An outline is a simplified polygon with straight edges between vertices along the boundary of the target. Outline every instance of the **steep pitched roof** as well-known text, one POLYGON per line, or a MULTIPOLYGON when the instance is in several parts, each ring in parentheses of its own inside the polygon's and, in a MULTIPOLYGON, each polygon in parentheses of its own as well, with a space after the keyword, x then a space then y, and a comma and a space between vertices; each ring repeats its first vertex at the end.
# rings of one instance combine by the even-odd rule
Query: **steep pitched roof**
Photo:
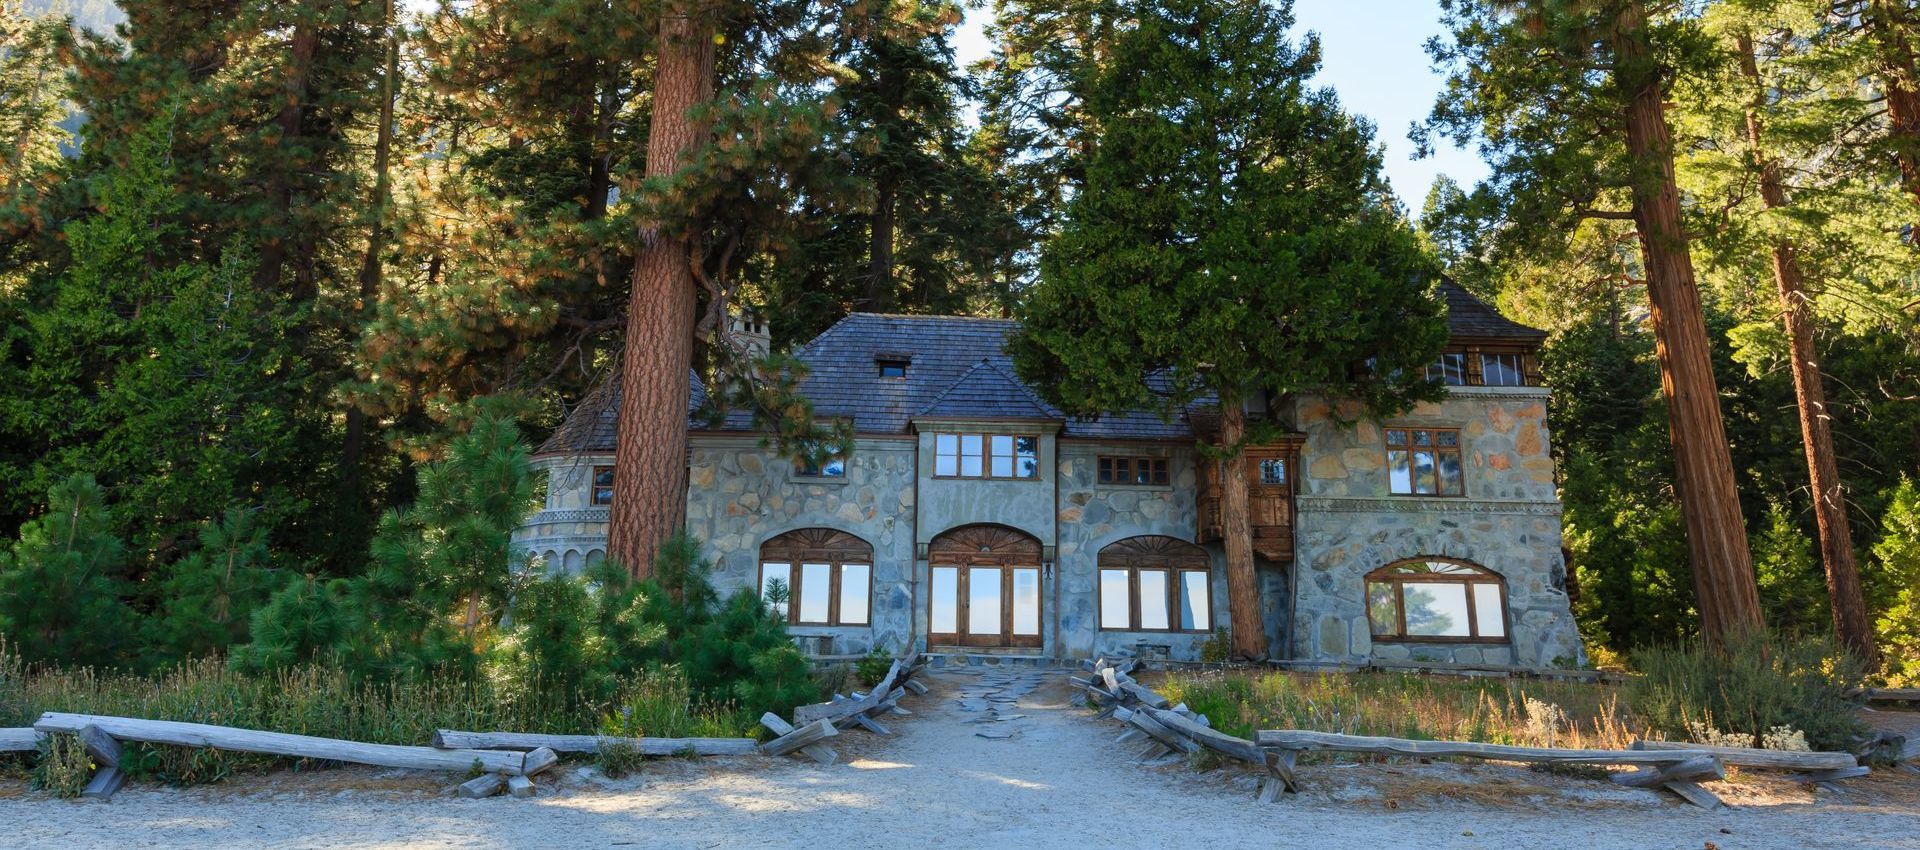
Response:
MULTIPOLYGON (((538 449, 536 454, 614 451, 621 394, 617 372, 584 396, 553 434, 538 449)), ((690 388, 689 417, 707 403, 707 391, 698 374, 689 370, 690 388)))
POLYGON ((940 418, 979 417, 987 418, 1052 420, 1064 418, 1059 412, 1048 405, 1024 384, 994 362, 992 357, 984 357, 918 413, 919 417, 940 418))
POLYGON ((1451 333, 1454 338, 1503 339, 1536 344, 1545 340, 1548 333, 1515 322, 1498 313, 1494 308, 1451 280, 1441 280, 1439 290, 1448 307, 1448 322, 1451 333))

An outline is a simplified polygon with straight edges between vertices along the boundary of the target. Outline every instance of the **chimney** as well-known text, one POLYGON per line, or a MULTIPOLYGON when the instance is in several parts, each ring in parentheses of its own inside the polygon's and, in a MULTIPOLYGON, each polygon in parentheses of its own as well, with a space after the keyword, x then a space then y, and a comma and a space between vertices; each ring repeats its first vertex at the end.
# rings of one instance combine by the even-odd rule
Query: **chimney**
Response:
POLYGON ((770 326, 764 317, 755 309, 742 307, 730 312, 728 320, 728 335, 734 343, 749 356, 758 358, 767 356, 771 349, 771 337, 770 326))

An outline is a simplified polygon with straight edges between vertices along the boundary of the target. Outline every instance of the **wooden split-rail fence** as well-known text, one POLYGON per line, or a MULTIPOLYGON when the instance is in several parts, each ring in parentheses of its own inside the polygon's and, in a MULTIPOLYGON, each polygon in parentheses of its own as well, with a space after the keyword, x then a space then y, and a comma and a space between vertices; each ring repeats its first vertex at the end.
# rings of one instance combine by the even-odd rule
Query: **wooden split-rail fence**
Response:
POLYGON ((561 753, 592 754, 617 744, 644 756, 729 756, 759 753, 774 756, 797 753, 831 764, 838 756, 822 742, 852 725, 882 734, 891 734, 874 719, 883 714, 910 714, 897 703, 906 692, 925 693, 927 687, 911 678, 926 666, 922 659, 897 660, 874 691, 796 709, 797 729, 770 712, 761 719, 778 737, 763 743, 750 738, 647 738, 437 730, 430 746, 378 744, 199 723, 54 712, 44 713, 32 727, 0 728, 0 752, 36 750, 46 735, 69 734, 76 737, 96 767, 83 796, 107 801, 126 782, 120 764, 123 741, 204 748, 295 758, 420 770, 479 773, 458 787, 457 795, 473 799, 506 792, 518 798, 535 795, 534 777, 557 764, 561 753))
MULTIPOLYGON (((1429 741, 1296 730, 1260 730, 1251 741, 1213 730, 1208 719, 1139 684, 1130 677, 1136 662, 1130 659, 1114 663, 1103 658, 1086 664, 1090 676, 1075 676, 1072 682, 1086 692, 1089 704, 1129 727, 1118 740, 1148 743, 1142 756, 1169 761, 1204 749, 1254 766, 1264 772, 1257 799, 1270 803, 1299 789, 1295 767, 1299 754, 1307 752, 1345 752, 1421 758, 1461 758, 1559 765, 1629 766, 1634 770, 1613 773, 1610 780, 1621 785, 1668 790, 1694 805, 1717 809, 1723 802, 1699 782, 1724 778, 1726 767, 1791 771, 1800 782, 1821 783, 1867 775, 1871 771, 1851 752, 1803 752, 1712 746, 1656 741, 1637 741, 1626 751, 1513 746, 1454 741, 1429 741)), ((1920 746, 1904 748, 1901 759, 1920 759, 1920 746)))

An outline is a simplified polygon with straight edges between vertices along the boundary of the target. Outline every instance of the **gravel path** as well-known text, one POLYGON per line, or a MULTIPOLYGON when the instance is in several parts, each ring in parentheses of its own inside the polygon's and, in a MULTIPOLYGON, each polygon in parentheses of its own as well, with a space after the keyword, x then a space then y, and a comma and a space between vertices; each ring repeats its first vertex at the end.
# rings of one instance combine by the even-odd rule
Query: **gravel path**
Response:
POLYGON ((32 797, 0 800, 0 847, 192 847, 201 850, 262 847, 805 847, 823 850, 870 847, 1052 848, 1056 847, 1365 848, 1879 848, 1920 850, 1920 776, 1889 776, 1840 791, 1708 813, 1648 793, 1499 766, 1319 766, 1302 770, 1306 793, 1270 806, 1252 803, 1253 776, 1227 771, 1196 773, 1184 765, 1155 769, 1134 764, 1130 748, 1112 743, 1118 728, 1069 706, 1063 673, 935 674, 932 694, 906 700, 916 716, 886 718, 894 739, 852 731, 835 740, 844 762, 828 768, 784 758, 655 763, 644 778, 614 783, 572 766, 545 778, 536 800, 454 800, 441 777, 359 771, 240 777, 224 786, 183 790, 131 786, 107 805, 32 797))

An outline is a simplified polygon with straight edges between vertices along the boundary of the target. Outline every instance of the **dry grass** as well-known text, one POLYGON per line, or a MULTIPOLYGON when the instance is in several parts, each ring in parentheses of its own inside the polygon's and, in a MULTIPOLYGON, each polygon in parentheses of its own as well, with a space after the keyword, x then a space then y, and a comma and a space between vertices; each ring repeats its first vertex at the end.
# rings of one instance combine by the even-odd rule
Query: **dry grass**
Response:
POLYGON ((1614 686, 1545 680, 1455 678, 1388 673, 1309 673, 1224 671, 1168 674, 1159 689, 1170 698, 1206 715, 1217 729, 1248 738, 1256 729, 1301 729, 1348 734, 1538 746, 1611 749, 1624 748, 1642 732, 1622 707, 1620 691, 1614 686))

